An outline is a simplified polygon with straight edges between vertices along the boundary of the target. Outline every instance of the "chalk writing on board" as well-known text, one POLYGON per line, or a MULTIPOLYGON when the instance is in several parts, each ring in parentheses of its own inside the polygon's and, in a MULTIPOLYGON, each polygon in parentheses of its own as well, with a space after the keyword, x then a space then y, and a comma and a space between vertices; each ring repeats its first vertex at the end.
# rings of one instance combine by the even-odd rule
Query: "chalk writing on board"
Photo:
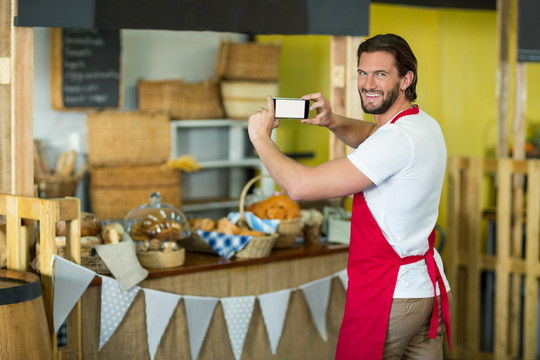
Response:
POLYGON ((68 108, 91 107, 119 107, 120 67, 120 51, 119 30, 91 29, 63 29, 62 44, 62 94, 64 107, 68 108))

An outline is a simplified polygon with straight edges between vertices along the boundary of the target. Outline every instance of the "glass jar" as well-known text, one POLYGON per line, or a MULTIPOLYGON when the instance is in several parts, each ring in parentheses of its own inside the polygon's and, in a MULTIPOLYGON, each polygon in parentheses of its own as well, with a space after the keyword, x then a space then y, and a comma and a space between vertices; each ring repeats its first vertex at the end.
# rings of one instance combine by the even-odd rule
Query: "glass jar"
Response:
POLYGON ((159 192, 153 192, 150 197, 150 202, 142 205, 130 211, 125 218, 124 225, 133 241, 137 242, 148 241, 155 239, 162 241, 178 241, 189 237, 191 233, 187 219, 183 212, 169 204, 161 203, 161 197, 159 192))

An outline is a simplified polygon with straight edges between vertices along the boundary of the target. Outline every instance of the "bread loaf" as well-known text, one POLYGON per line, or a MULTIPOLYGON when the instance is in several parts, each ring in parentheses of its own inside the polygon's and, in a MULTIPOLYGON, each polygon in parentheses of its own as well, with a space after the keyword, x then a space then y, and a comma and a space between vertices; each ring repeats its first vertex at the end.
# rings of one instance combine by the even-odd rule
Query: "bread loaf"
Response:
POLYGON ((298 218, 301 214, 299 204, 284 194, 272 196, 262 201, 251 204, 246 207, 246 211, 250 211, 256 216, 263 219, 278 219, 282 220, 298 218))
MULTIPOLYGON (((81 236, 96 236, 100 234, 101 228, 101 222, 99 218, 94 214, 87 212, 81 212, 81 216, 80 225, 81 236)), ((63 220, 56 223, 56 236, 66 236, 66 222, 63 220)))

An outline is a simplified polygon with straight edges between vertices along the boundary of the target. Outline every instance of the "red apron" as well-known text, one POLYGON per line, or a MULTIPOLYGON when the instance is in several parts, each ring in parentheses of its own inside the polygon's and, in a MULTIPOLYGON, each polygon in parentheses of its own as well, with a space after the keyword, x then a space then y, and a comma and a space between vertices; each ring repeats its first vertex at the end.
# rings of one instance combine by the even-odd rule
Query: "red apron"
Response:
POLYGON ((435 300, 431 321, 429 337, 434 338, 437 334, 439 318, 439 308, 436 293, 436 283, 439 284, 443 320, 450 345, 449 305, 447 292, 439 271, 433 257, 435 237, 435 230, 429 235, 429 249, 425 255, 412 256, 401 258, 388 242, 369 209, 362 192, 354 195, 351 228, 351 237, 347 270, 348 274, 348 282, 346 306, 337 346, 336 359, 341 360, 366 359, 382 359, 387 329, 395 287, 400 266, 416 262, 425 259, 430 277, 433 283, 435 300))

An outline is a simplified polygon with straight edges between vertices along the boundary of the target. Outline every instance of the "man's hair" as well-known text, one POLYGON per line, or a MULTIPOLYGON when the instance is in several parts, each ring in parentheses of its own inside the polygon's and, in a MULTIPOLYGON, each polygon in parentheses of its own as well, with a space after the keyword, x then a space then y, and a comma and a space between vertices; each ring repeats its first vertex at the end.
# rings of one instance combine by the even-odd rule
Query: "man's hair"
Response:
POLYGON ((410 85, 405 92, 406 99, 412 102, 417 99, 416 90, 416 86, 418 78, 417 71, 417 60, 407 42, 400 36, 393 34, 381 34, 368 39, 363 42, 359 45, 357 56, 357 64, 359 65, 360 58, 363 52, 371 53, 381 51, 385 51, 394 55, 394 62, 400 78, 404 77, 409 70, 413 73, 414 77, 410 85))

